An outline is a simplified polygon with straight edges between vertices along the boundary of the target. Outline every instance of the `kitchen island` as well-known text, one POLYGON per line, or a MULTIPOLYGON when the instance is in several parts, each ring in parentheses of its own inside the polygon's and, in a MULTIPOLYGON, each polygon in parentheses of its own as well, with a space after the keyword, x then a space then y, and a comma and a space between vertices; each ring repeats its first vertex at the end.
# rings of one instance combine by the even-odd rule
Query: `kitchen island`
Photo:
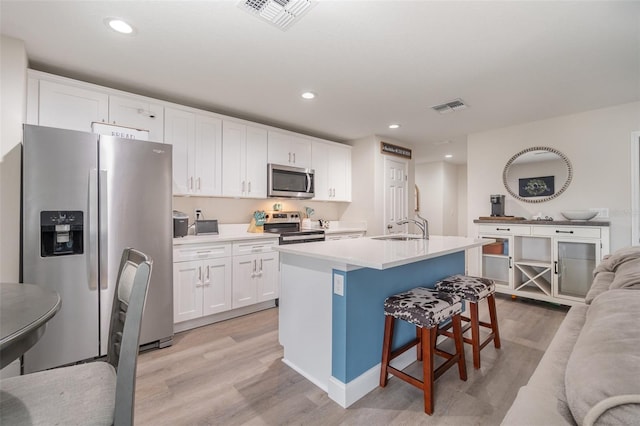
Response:
MULTIPOLYGON (((378 386, 384 320, 383 303, 387 296, 419 286, 433 287, 438 280, 450 275, 465 273, 465 250, 490 243, 495 240, 433 235, 429 240, 411 239, 406 241, 369 238, 319 242, 281 246, 274 249, 280 252, 280 291, 279 338, 284 350, 283 361, 326 392, 330 398, 346 408, 378 386)), ((400 322, 395 334, 398 347, 415 337, 415 327, 400 322)), ((393 362, 402 369, 416 360, 416 351, 407 351, 393 362)))

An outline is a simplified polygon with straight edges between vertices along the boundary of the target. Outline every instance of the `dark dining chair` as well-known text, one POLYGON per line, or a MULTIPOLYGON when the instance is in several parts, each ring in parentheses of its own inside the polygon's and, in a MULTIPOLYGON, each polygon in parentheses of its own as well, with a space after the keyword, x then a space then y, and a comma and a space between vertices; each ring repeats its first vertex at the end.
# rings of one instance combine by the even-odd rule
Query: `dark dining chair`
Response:
POLYGON ((118 426, 133 425, 137 360, 139 345, 140 329, 152 266, 152 261, 146 254, 128 247, 123 251, 115 289, 110 327, 107 357, 106 361, 99 361, 48 370, 0 380, 0 425, 114 425, 118 426))

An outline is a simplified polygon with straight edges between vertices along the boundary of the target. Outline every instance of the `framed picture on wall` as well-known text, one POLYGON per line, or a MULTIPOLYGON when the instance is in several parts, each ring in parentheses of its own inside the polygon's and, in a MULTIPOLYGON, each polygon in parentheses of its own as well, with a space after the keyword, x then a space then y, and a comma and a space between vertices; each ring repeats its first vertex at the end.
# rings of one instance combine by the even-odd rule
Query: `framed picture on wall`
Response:
POLYGON ((555 193, 554 182, 554 176, 545 176, 543 177, 539 177, 523 178, 519 179, 519 195, 522 197, 536 197, 553 195, 555 193))

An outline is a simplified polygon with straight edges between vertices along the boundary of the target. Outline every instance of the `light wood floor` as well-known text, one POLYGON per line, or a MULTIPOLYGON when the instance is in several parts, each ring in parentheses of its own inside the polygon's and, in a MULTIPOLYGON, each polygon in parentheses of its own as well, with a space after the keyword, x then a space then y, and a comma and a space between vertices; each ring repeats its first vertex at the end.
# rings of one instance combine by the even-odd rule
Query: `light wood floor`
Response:
MULTIPOLYGON (((512 402, 519 388, 527 382, 568 309, 545 303, 497 296, 497 309, 503 349, 497 350, 490 344, 481 352, 482 366, 480 370, 473 370, 470 348, 465 344, 469 380, 465 382, 458 380, 457 368, 452 368, 435 382, 435 412, 433 416, 424 415, 421 390, 392 377, 385 389, 377 388, 347 409, 343 409, 321 390, 281 362, 283 351, 278 342, 278 312, 276 308, 177 334, 172 347, 142 353, 139 357, 136 397, 136 425, 359 425, 490 425, 499 424, 512 402)), ((419 375, 420 364, 415 363, 406 370, 419 375)), ((482 302, 481 319, 488 319, 486 304, 482 302)))

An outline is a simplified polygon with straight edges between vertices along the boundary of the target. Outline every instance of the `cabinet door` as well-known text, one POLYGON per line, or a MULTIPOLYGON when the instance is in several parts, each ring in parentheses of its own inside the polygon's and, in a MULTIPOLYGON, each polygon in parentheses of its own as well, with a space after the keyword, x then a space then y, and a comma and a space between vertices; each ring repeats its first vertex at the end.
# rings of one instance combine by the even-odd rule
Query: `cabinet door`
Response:
POLYGON ((195 171, 195 192, 200 195, 214 196, 218 196, 222 194, 222 120, 216 117, 201 115, 196 115, 195 122, 195 157, 194 161, 195 171))
POLYGON ((279 296, 279 280, 278 261, 279 257, 277 252, 272 252, 270 253, 266 253, 260 256, 257 267, 258 268, 257 279, 257 302, 275 299, 279 296))
POLYGON ((194 186, 194 173, 193 175, 195 152, 195 114, 187 111, 177 109, 165 108, 165 142, 172 145, 173 159, 173 193, 180 195, 190 194, 193 190, 194 186))
POLYGON ((601 257, 599 240, 565 238, 557 238, 555 244, 554 269, 554 282, 553 291, 555 297, 579 301, 583 301, 590 287, 593 280, 593 271, 601 257))
POLYGON ((231 258, 223 258, 207 260, 202 262, 203 268, 203 315, 208 315, 229 310, 231 309, 232 299, 232 265, 231 258))
POLYGON ((267 198, 267 131, 263 129, 247 126, 246 131, 246 178, 247 184, 245 196, 253 198, 267 198))
POLYGON ((494 280, 498 289, 502 288, 507 289, 513 289, 513 252, 514 238, 503 235, 492 235, 482 234, 481 237, 494 239, 503 243, 502 248, 502 252, 492 253, 486 253, 482 250, 482 276, 494 280))
POLYGON ((164 142, 164 110, 162 105, 158 104, 153 104, 142 98, 131 98, 115 96, 109 96, 109 123, 149 131, 149 141, 164 142))
POLYGON ((292 156, 292 165, 297 167, 310 168, 312 161, 312 147, 311 149, 312 144, 311 140, 302 136, 294 136, 292 142, 291 148, 292 156))
POLYGON ((191 261, 187 262, 180 262, 174 263, 173 272, 174 306, 174 323, 180 322, 201 317, 203 304, 202 299, 202 262, 198 261, 191 261))
POLYGON ((258 256, 254 255, 246 255, 244 256, 235 256, 233 259, 233 268, 232 293, 233 297, 232 304, 232 309, 257 303, 257 281, 256 277, 258 270, 258 256))
POLYGON ((329 148, 328 176, 333 200, 338 201, 351 201, 351 148, 332 145, 329 148))
POLYGON ((245 168, 246 136, 246 126, 235 122, 224 120, 222 131, 222 196, 228 196, 239 197, 243 196, 247 185, 245 177, 246 172, 245 168))
POLYGON ((293 135, 274 131, 268 131, 268 163, 287 165, 293 165, 293 154, 291 149, 293 142, 293 135))
POLYGON ((315 142, 312 147, 312 167, 315 173, 314 176, 314 192, 315 190, 314 200, 323 201, 327 201, 331 200, 332 188, 330 188, 329 169, 329 144, 319 142, 315 142))
POLYGON ((38 117, 38 125, 89 132, 92 132, 91 122, 104 122, 108 121, 109 99, 107 94, 51 82, 40 79, 38 117))

